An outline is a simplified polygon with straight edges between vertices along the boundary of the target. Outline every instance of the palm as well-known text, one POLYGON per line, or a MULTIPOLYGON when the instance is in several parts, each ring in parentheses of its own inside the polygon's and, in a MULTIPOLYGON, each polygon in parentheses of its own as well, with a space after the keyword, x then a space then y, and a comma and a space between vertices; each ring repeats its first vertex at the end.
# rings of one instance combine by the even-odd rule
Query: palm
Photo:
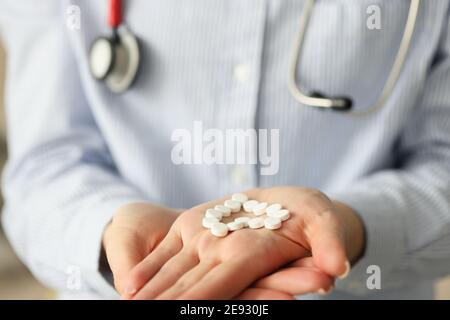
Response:
POLYGON ((112 222, 105 231, 103 237, 103 245, 106 252, 108 262, 114 277, 115 286, 119 293, 123 293, 124 289, 124 282, 129 272, 151 252, 163 240, 179 213, 177 211, 144 203, 135 203, 122 207, 116 214, 112 222))
MULTIPOLYGON (((201 221, 204 215, 203 206, 186 212, 178 219, 175 225, 179 230, 180 238, 182 242, 187 244, 186 249, 191 250, 197 255, 199 260, 205 259, 216 260, 222 263, 234 259, 244 259, 251 263, 253 258, 260 263, 263 267, 259 273, 254 275, 255 279, 293 260, 297 259, 306 255, 305 247, 298 244, 303 241, 301 234, 294 232, 297 218, 293 218, 284 222, 282 228, 274 231, 263 228, 259 229, 243 229, 230 233, 224 238, 216 238, 206 229, 201 226, 201 221)), ((243 215, 239 214, 230 218, 230 221, 236 217, 243 215)), ((228 222, 226 217, 224 222, 228 222)))
MULTIPOLYGON (((232 298, 249 286, 255 281, 290 262, 308 255, 308 245, 301 227, 305 222, 302 215, 294 211, 291 218, 283 223, 282 228, 273 231, 265 229, 245 229, 233 232, 224 238, 216 238, 206 229, 202 227, 201 221, 206 209, 223 202, 224 198, 194 208, 185 212, 177 219, 168 235, 157 249, 145 259, 140 272, 145 273, 150 281, 141 289, 136 298, 161 298, 165 299, 182 298, 208 299, 219 298, 232 298)), ((251 197, 257 199, 264 197, 265 202, 290 196, 288 190, 284 190, 283 196, 273 193, 265 195, 256 190, 251 197)), ((289 207, 296 209, 295 204, 289 207)))

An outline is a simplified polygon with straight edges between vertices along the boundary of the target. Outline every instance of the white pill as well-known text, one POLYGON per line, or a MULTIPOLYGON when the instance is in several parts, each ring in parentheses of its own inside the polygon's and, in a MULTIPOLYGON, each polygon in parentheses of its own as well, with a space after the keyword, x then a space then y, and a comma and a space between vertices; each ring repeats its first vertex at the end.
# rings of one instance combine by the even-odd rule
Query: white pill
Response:
POLYGON ((269 217, 264 220, 264 224, 265 228, 272 230, 273 230, 277 229, 281 227, 282 223, 281 219, 277 217, 269 217))
POLYGON ((248 225, 251 229, 255 229, 262 228, 264 225, 264 219, 257 217, 255 218, 253 218, 248 221, 248 225))
POLYGON ((241 202, 233 200, 227 200, 226 202, 225 200, 224 206, 229 208, 233 213, 238 212, 240 211, 241 207, 241 202))
POLYGON ((204 219, 203 217, 202 223, 203 227, 210 229, 211 228, 213 224, 221 222, 218 219, 209 217, 205 217, 204 219))
POLYGON ((269 215, 274 213, 282 209, 282 208, 281 204, 276 203, 271 205, 266 208, 266 213, 269 215))
POLYGON ((289 210, 285 209, 283 209, 271 214, 268 214, 268 216, 272 217, 276 217, 281 219, 281 221, 285 221, 290 218, 290 214, 289 210))
POLYGON ((230 216, 231 212, 231 209, 223 205, 216 205, 214 209, 222 213, 222 217, 226 217, 230 216))
POLYGON ((247 195, 246 195, 242 193, 236 193, 232 195, 231 199, 235 201, 237 201, 241 203, 243 203, 247 201, 248 199, 247 195))
POLYGON ((222 213, 220 211, 213 209, 207 209, 205 213, 205 217, 215 218, 220 221, 222 218, 222 213))
POLYGON ((228 233, 228 227, 226 224, 218 222, 218 223, 213 224, 211 228, 211 232, 214 236, 219 237, 225 237, 228 233))
POLYGON ((245 226, 243 227, 248 227, 248 221, 252 218, 246 217, 241 217, 237 218, 233 221, 237 223, 241 223, 245 226))
POLYGON ((265 210, 267 206, 267 204, 266 202, 263 202, 259 203, 253 207, 253 213, 258 216, 265 214, 265 210))
POLYGON ((252 212, 253 209, 259 202, 255 200, 250 200, 248 201, 247 201, 243 203, 243 207, 245 212, 252 212))
POLYGON ((228 222, 227 226, 229 230, 230 231, 234 231, 239 230, 245 227, 246 223, 242 222, 238 222, 234 221, 229 223, 228 222))

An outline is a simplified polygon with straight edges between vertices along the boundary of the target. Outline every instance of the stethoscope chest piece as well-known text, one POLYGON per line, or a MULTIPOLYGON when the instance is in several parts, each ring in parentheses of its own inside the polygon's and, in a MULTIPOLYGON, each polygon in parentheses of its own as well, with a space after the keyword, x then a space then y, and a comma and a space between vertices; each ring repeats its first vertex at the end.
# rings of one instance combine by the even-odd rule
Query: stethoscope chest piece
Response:
POLYGON ((139 41, 129 29, 122 22, 122 0, 110 0, 109 5, 109 17, 108 22, 112 30, 112 35, 109 37, 98 37, 91 46, 89 54, 89 65, 90 71, 93 77, 98 80, 104 81, 109 90, 115 93, 122 93, 129 89, 136 77, 139 69, 140 59, 140 52, 139 41))
POLYGON ((94 41, 90 51, 89 63, 91 72, 94 78, 98 80, 104 80, 108 88, 115 93, 123 93, 133 84, 138 72, 140 60, 140 52, 138 40, 127 28, 123 27, 117 30, 117 35, 111 38, 100 37, 94 41))
POLYGON ((115 59, 115 53, 114 46, 111 40, 105 37, 98 37, 94 42, 92 46, 90 51, 89 62, 91 73, 94 78, 98 80, 104 80, 110 72, 114 63, 115 59))

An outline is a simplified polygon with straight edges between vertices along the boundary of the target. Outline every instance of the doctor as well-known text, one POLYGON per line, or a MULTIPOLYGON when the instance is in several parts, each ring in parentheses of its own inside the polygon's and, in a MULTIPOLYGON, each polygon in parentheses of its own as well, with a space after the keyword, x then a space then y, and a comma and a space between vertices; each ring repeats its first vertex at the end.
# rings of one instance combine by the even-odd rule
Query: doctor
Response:
MULTIPOLYGON (((185 217, 195 211, 179 208, 205 207, 228 194, 246 190, 257 199, 282 202, 292 210, 299 227, 293 238, 304 240, 296 247, 278 246, 294 263, 273 259, 276 250, 258 254, 260 264, 236 279, 235 267, 252 261, 248 254, 231 268, 215 255, 210 261, 227 271, 217 278, 193 289, 183 297, 222 298, 289 298, 302 293, 314 299, 331 290, 330 298, 433 298, 433 280, 449 273, 450 265, 450 4, 447 0, 422 1, 415 12, 414 1, 376 1, 381 13, 381 29, 366 26, 367 9, 374 1, 347 0, 323 1, 248 0, 125 1, 124 15, 108 19, 109 1, 3 0, 0 4, 0 32, 7 49, 7 108, 9 160, 3 176, 3 191, 6 202, 2 218, 7 235, 21 258, 39 279, 68 297, 116 298, 121 294, 126 298, 179 297, 184 283, 177 282, 190 268, 191 260, 182 260, 168 269, 180 271, 152 282, 155 263, 161 267, 172 254, 174 233, 190 230, 185 217), (228 129, 279 129, 279 171, 274 175, 261 175, 257 163, 176 164, 171 160, 173 131, 181 128, 189 131, 197 120, 205 127, 224 131, 228 129), (80 29, 66 28, 67 8, 78 8, 81 20, 80 29), (367 280, 373 267, 380 271, 380 286, 369 286, 367 280)), ((198 262, 204 263, 201 244, 191 241, 198 262)))

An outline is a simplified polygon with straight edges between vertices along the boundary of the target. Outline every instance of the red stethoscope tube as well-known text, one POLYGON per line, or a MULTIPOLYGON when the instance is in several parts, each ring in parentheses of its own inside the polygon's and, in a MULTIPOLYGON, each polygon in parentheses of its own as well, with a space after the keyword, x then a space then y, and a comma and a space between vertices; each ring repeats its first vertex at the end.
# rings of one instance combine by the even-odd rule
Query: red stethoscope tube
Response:
POLYGON ((123 12, 122 0, 109 0, 109 9, 108 22, 111 28, 116 29, 122 24, 123 16, 122 12, 123 12))

